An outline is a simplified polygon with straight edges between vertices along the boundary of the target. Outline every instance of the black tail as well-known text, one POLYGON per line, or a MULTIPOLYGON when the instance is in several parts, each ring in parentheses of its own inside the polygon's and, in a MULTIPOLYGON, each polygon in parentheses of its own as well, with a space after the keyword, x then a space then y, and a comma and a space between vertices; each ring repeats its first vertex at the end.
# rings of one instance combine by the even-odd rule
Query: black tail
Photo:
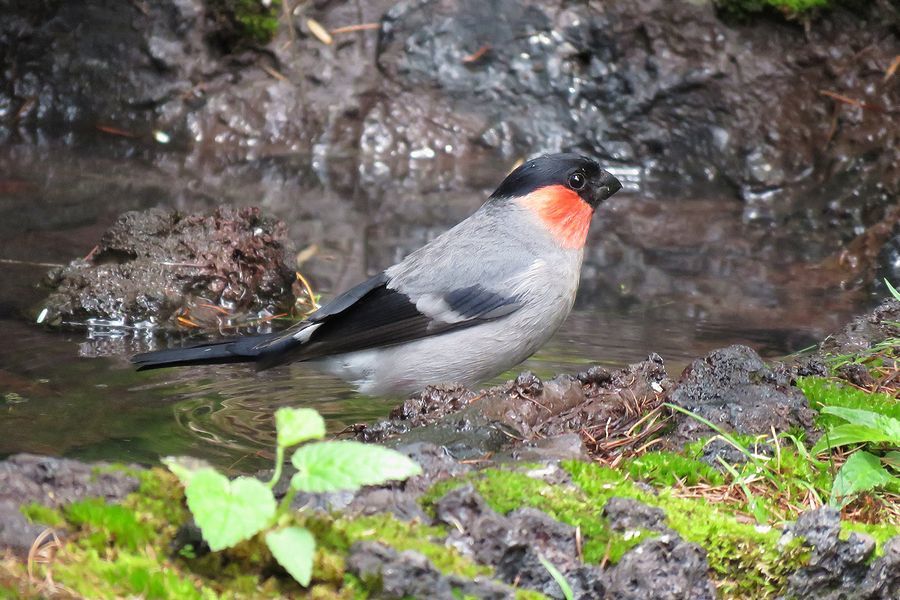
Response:
POLYGON ((266 350, 271 351, 271 346, 266 347, 265 342, 271 341, 281 335, 277 333, 237 337, 191 347, 169 349, 144 353, 133 356, 130 361, 138 366, 138 370, 143 370, 166 367, 193 365, 247 362, 255 362, 266 350))

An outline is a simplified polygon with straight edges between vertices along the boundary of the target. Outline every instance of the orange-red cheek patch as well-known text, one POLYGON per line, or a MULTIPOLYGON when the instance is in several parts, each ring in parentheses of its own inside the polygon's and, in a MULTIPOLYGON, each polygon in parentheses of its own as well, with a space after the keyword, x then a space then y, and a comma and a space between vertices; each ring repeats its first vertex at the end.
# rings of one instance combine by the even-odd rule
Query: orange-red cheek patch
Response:
POLYGON ((534 212, 545 226, 549 229, 556 240, 562 247, 570 249, 578 249, 584 246, 593 213, 592 208, 575 192, 561 185, 553 185, 537 189, 521 199, 520 203, 534 212))

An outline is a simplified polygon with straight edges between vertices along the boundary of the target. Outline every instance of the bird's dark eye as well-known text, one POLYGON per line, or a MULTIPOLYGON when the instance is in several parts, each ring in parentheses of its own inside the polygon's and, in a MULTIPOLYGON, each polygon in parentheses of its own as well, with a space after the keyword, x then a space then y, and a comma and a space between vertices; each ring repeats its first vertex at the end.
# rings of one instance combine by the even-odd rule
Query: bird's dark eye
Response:
POLYGON ((585 187, 586 181, 585 176, 582 174, 577 172, 570 175, 568 179, 568 185, 571 189, 576 190, 580 190, 585 187))

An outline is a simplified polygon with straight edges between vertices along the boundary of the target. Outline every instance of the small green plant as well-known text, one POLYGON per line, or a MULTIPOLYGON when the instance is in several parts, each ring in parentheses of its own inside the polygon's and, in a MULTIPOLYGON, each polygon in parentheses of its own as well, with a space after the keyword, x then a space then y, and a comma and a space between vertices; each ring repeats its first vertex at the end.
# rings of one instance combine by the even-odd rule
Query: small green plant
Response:
POLYGON ((715 0, 716 5, 727 12, 735 14, 742 14, 758 12, 768 9, 773 9, 790 16, 797 15, 818 8, 825 8, 834 3, 833 0, 715 0))
POLYGON ((565 577, 555 565, 554 565, 542 555, 538 555, 538 558, 542 565, 548 572, 557 584, 561 591, 565 600, 574 600, 574 594, 572 589, 565 577))
POLYGON ((900 291, 894 286, 891 283, 887 278, 884 278, 884 281, 893 298, 900 301, 900 291))
POLYGON ((831 500, 832 505, 844 506, 858 494, 879 489, 900 489, 900 451, 895 449, 900 447, 900 420, 872 411, 835 406, 825 406, 820 412, 841 419, 844 423, 829 427, 811 451, 815 455, 837 447, 856 445, 859 449, 850 456, 837 473, 832 489, 831 500))
MULTIPOLYGON (((681 413, 705 425, 717 433, 715 438, 723 440, 743 454, 748 460, 740 467, 729 464, 720 457, 716 459, 730 478, 730 485, 739 487, 746 498, 746 508, 756 519, 759 524, 771 523, 788 517, 777 500, 782 499, 790 506, 803 505, 812 501, 814 506, 821 505, 821 497, 828 489, 830 482, 826 479, 828 463, 816 459, 807 452, 806 448, 798 437, 789 433, 776 434, 774 430, 770 436, 759 436, 745 443, 746 436, 731 435, 712 422, 677 405, 665 404, 668 408, 681 413), (765 483, 766 496, 752 491, 750 483, 765 483), (772 456, 757 451, 760 441, 773 448, 772 456)), ((722 476, 714 478, 706 476, 705 480, 713 485, 721 483, 722 476)), ((697 452, 695 447, 690 453, 697 452)))
POLYGON ((308 586, 311 579, 316 540, 310 531, 302 527, 291 525, 290 508, 293 499, 299 491, 312 493, 359 489, 363 486, 404 479, 421 473, 421 468, 406 456, 387 448, 350 441, 320 441, 326 433, 324 420, 315 410, 303 408, 299 409, 281 408, 275 414, 277 436, 275 471, 270 481, 265 483, 251 477, 241 477, 231 480, 209 466, 196 464, 188 459, 168 458, 163 461, 184 485, 187 504, 206 542, 214 552, 226 549, 265 531, 265 542, 277 562, 301 585, 308 586), (288 494, 277 504, 272 490, 280 478, 286 449, 303 443, 292 455, 291 461, 297 471, 291 479, 288 494))

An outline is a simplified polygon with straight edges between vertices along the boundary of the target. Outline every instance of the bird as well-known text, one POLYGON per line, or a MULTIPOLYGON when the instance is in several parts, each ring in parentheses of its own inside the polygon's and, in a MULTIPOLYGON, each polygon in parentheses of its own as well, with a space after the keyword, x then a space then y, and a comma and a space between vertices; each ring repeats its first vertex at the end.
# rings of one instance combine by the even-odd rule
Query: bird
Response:
POLYGON ((495 376, 524 361, 552 337, 570 313, 577 293, 588 230, 596 208, 623 187, 619 181, 590 157, 569 153, 542 155, 524 162, 510 172, 482 206, 462 221, 394 265, 342 293, 297 324, 279 332, 234 337, 192 347, 167 349, 139 354, 131 359, 140 370, 160 367, 241 362, 254 362, 259 370, 303 360, 354 385, 361 394, 376 396, 413 393, 430 384, 456 384, 471 386, 495 376))

